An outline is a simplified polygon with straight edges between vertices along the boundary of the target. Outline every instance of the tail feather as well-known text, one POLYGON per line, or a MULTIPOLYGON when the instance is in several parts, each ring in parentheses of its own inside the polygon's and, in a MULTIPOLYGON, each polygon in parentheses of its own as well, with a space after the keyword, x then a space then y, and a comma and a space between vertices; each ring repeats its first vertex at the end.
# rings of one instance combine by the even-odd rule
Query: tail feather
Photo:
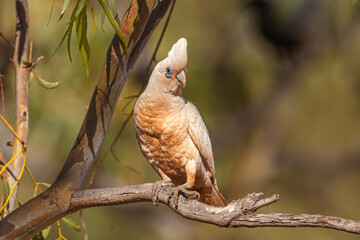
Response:
POLYGON ((218 189, 216 185, 215 187, 213 184, 212 189, 212 196, 211 194, 212 201, 212 205, 216 206, 220 206, 224 207, 228 205, 228 203, 227 202, 218 189))

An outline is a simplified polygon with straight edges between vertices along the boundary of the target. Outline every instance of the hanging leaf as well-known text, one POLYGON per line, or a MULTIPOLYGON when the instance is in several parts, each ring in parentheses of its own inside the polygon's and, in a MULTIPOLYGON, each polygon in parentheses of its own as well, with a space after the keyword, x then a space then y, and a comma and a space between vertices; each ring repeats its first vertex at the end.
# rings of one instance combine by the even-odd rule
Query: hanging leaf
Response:
POLYGON ((118 26, 120 25, 120 21, 116 8, 116 0, 108 0, 109 5, 112 12, 113 17, 114 15, 115 20, 118 24, 118 26))
POLYGON ((1 205, 2 207, 5 203, 5 202, 9 195, 10 191, 9 183, 5 180, 3 182, 3 191, 4 195, 3 202, 1 204, 3 205, 1 205))
POLYGON ((52 6, 50 12, 49 18, 48 21, 47 25, 48 27, 51 19, 51 18, 54 6, 55 2, 55 0, 53 0, 52 6))
MULTIPOLYGON (((1 198, 2 198, 1 206, 3 206, 5 204, 6 200, 8 197, 10 192, 10 188, 8 183, 4 178, 2 181, 2 187, 3 189, 1 198)), ((2 211, 1 214, 1 218, 5 217, 4 216, 5 211, 2 211)))
POLYGON ((51 229, 51 225, 49 226, 36 235, 32 237, 32 240, 45 240, 45 239, 48 235, 51 229))
POLYGON ((62 18, 65 12, 65 10, 66 10, 70 0, 64 0, 63 6, 61 12, 60 17, 58 21, 60 21, 62 18))
POLYGON ((45 239, 48 235, 51 229, 51 225, 49 226, 43 230, 42 229, 42 234, 45 239))
POLYGON ((90 8, 92 20, 93 26, 94 36, 95 34, 95 20, 94 13, 94 9, 93 5, 92 0, 90 0, 90 8))
POLYGON ((81 230, 80 226, 76 223, 73 219, 64 217, 63 219, 62 217, 62 219, 66 225, 67 225, 74 230, 80 232, 81 230))
POLYGON ((48 82, 40 77, 41 76, 36 75, 35 78, 36 78, 38 83, 39 83, 39 85, 46 89, 52 89, 56 88, 59 84, 59 82, 48 82))
POLYGON ((105 12, 101 7, 101 25, 102 31, 104 31, 103 24, 104 26, 105 18, 105 12))
POLYGON ((44 185, 45 187, 50 188, 51 186, 51 184, 43 182, 38 182, 39 185, 44 185))
POLYGON ((80 14, 79 18, 76 21, 76 32, 78 43, 78 47, 80 52, 81 58, 84 64, 86 72, 86 76, 88 77, 89 76, 88 63, 90 55, 90 49, 86 34, 87 30, 86 9, 84 9, 80 14))
POLYGON ((88 0, 78 0, 78 6, 76 10, 74 8, 75 13, 75 17, 79 17, 80 13, 81 15, 82 13, 85 9, 85 13, 86 15, 87 1, 88 0))
POLYGON ((32 237, 32 240, 45 240, 45 237, 43 235, 42 231, 36 235, 32 237))
POLYGON ((120 30, 118 24, 117 26, 116 22, 110 13, 106 5, 103 0, 98 0, 98 1, 100 4, 112 26, 116 32, 126 51, 127 45, 126 47, 126 42, 120 30))

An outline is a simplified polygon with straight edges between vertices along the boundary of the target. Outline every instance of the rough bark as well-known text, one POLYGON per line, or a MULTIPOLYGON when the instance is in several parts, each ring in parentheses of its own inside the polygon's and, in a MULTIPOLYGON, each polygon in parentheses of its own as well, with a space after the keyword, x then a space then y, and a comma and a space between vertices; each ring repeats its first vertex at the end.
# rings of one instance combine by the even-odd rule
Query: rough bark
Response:
MULTIPOLYGON (((360 234, 360 222, 331 216, 303 214, 273 213, 269 214, 252 214, 258 209, 275 202, 280 198, 277 194, 273 195, 264 199, 260 199, 263 193, 254 193, 246 195, 244 198, 231 202, 227 207, 216 207, 207 205, 197 201, 180 197, 177 208, 174 206, 173 199, 169 201, 168 197, 171 191, 171 187, 163 187, 159 194, 159 202, 167 205, 173 210, 182 216, 189 219, 216 225, 222 227, 309 227, 326 228, 343 231, 351 233, 360 234)), ((148 183, 139 185, 132 185, 116 188, 93 189, 74 192, 70 201, 69 212, 74 212, 84 208, 99 206, 116 205, 140 202, 152 202, 152 189, 154 184, 148 183)))
POLYGON ((122 19, 120 27, 125 39, 126 49, 116 35, 113 39, 107 52, 106 58, 97 84, 94 91, 88 110, 81 128, 74 145, 62 169, 53 185, 46 191, 42 194, 32 199, 14 211, 0 222, 0 239, 28 239, 46 227, 67 214, 72 193, 80 188, 87 173, 94 161, 105 137, 110 121, 121 91, 129 74, 151 35, 166 12, 172 0, 162 1, 153 9, 154 0, 133 0, 128 10, 122 19))
MULTIPOLYGON (((15 136, 13 141, 12 156, 15 156, 23 148, 23 144, 26 143, 28 134, 29 108, 29 72, 22 61, 28 61, 28 48, 29 46, 28 37, 29 17, 27 0, 15 0, 16 8, 16 30, 14 54, 12 60, 15 70, 16 112, 16 126, 15 131, 22 142, 20 142, 15 136)), ((14 176, 18 179, 24 159, 24 153, 20 153, 9 167, 14 176)), ((17 185, 9 202, 9 211, 13 210, 15 206, 18 187, 17 185)), ((9 172, 5 172, 5 177, 9 184, 10 188, 15 184, 16 180, 9 172)))

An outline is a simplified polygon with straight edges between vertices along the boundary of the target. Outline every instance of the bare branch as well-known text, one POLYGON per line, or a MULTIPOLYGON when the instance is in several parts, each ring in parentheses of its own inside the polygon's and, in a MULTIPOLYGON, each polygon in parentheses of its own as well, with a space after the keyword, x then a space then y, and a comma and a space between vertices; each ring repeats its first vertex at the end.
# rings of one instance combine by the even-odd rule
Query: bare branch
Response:
MULTIPOLYGON (((16 27, 15 48, 12 61, 15 69, 16 97, 16 127, 15 131, 17 135, 14 139, 12 152, 12 156, 15 156, 23 147, 27 140, 29 119, 29 71, 24 67, 23 60, 28 61, 28 52, 29 44, 28 37, 29 17, 27 0, 16 0, 16 27)), ((21 153, 9 167, 17 179, 20 174, 24 159, 24 153, 21 153)), ((12 211, 15 207, 17 191, 19 190, 17 185, 10 199, 9 206, 9 210, 12 211)), ((16 182, 13 177, 8 174, 5 175, 11 189, 16 182)))
POLYGON ((0 72, 0 90, 2 105, 2 109, 4 113, 5 111, 5 104, 4 91, 3 82, 2 82, 4 75, 3 76, 0 72))
MULTIPOLYGON (((172 189, 171 187, 163 187, 159 194, 159 202, 169 206, 173 210, 185 218, 193 220, 216 225, 222 227, 310 227, 327 228, 344 231, 351 233, 360 234, 360 222, 358 221, 345 219, 338 217, 318 215, 300 214, 273 213, 269 214, 251 214, 260 208, 276 202, 280 197, 276 194, 260 200, 262 193, 254 193, 246 195, 244 198, 231 202, 227 207, 216 207, 207 205, 192 199, 187 199, 183 196, 179 197, 178 206, 176 209, 172 200, 169 201, 168 197, 172 189)), ((74 192, 71 199, 69 209, 69 213, 75 212, 81 209, 90 207, 126 204, 140 202, 152 202, 152 189, 155 184, 149 183, 138 185, 132 185, 116 188, 92 189, 74 192)))
POLYGON ((13 48, 14 48, 14 46, 0 31, 0 36, 7 44, 13 48))

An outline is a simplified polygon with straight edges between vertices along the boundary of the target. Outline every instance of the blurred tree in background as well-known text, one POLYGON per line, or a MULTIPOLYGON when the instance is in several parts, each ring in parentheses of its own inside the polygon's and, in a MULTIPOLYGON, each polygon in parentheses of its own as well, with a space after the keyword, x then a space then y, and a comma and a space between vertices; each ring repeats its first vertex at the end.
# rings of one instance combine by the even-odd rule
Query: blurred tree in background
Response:
MULTIPOLYGON (((282 200, 271 208, 275 212, 318 213, 359 220, 360 178, 360 77, 358 47, 360 51, 360 10, 354 1, 318 0, 302 0, 196 1, 182 0, 177 3, 157 57, 163 59, 174 42, 181 37, 188 38, 188 82, 183 94, 198 107, 209 130, 213 145, 218 185, 224 196, 230 201, 253 191, 261 191, 266 194, 279 193, 282 200)), ((49 22, 53 1, 32 0, 29 4, 30 22, 29 38, 33 43, 33 57, 45 56, 45 61, 38 64, 38 70, 47 81, 61 83, 57 89, 45 90, 33 82, 30 87, 30 129, 28 141, 28 166, 39 181, 53 183, 67 156, 82 122, 108 46, 114 32, 108 21, 102 28, 98 23, 94 35, 88 22, 88 36, 91 53, 88 78, 80 55, 76 50, 76 36, 72 41, 72 63, 68 57, 66 46, 61 46, 56 54, 49 59, 59 44, 66 29, 63 19, 69 19, 71 11, 66 11, 62 21, 57 22, 63 1, 55 1, 53 14, 49 22)), ((274 228, 242 229, 224 229, 184 219, 163 206, 156 207, 148 203, 125 206, 85 209, 83 213, 90 239, 240 239, 327 239, 356 239, 354 235, 322 229, 286 229, 274 228)), ((133 125, 130 121, 114 148, 119 159, 139 172, 130 171, 109 155, 101 166, 94 182, 94 187, 111 187, 157 181, 158 177, 137 148, 133 125)), ((9 59, 12 55, 12 46, 0 38, 0 73, 4 75, 5 106, 6 112, 2 113, 10 123, 14 123, 14 73, 9 59)), ((161 25, 148 44, 121 94, 121 98, 136 95, 141 87, 147 66, 161 30, 161 25)), ((119 102, 108 133, 99 156, 103 155, 135 103, 126 99, 119 102)), ((15 4, 10 1, 0 1, 0 31, 4 37, 12 42, 15 29, 15 4)), ((23 176, 18 199, 23 202, 32 197, 33 186, 28 176, 23 176)), ((13 137, 5 126, 0 126, 0 144, 8 160, 12 151, 6 145, 13 137)), ((83 239, 83 232, 77 233, 63 226, 64 235, 69 239, 83 239)), ((117 0, 115 4, 120 17, 127 8, 128 1, 117 0)), ((100 5, 94 5, 95 20, 101 22, 100 5)), ((49 239, 57 238, 56 231, 51 231, 49 239)), ((72 218, 79 222, 77 213, 72 218)))

